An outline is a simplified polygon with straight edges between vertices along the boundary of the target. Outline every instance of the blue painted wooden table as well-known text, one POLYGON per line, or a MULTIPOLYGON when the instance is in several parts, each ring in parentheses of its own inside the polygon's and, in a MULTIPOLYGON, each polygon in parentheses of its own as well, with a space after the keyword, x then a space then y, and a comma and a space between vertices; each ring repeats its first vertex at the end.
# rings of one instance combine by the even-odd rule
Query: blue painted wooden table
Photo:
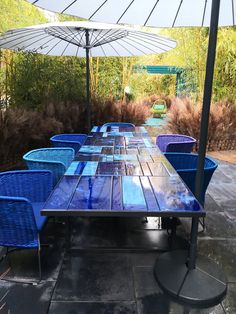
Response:
POLYGON ((104 128, 94 127, 91 133, 62 178, 47 201, 41 213, 42 215, 57 216, 158 216, 185 217, 200 217, 206 215, 204 210, 157 147, 152 141, 144 127, 136 127, 134 133, 127 129, 116 127, 104 128))
POLYGON ((172 251, 162 254, 154 266, 154 273, 159 286, 167 293, 181 302, 187 302, 193 305, 211 306, 220 302, 225 295, 227 290, 226 279, 215 263, 209 260, 197 258, 198 218, 205 216, 205 211, 185 185, 172 167, 149 137, 144 127, 136 127, 134 131, 117 127, 94 127, 86 141, 77 154, 74 160, 46 202, 41 214, 48 216, 100 216, 145 217, 149 216, 170 217, 192 217, 192 225, 189 251, 172 251))

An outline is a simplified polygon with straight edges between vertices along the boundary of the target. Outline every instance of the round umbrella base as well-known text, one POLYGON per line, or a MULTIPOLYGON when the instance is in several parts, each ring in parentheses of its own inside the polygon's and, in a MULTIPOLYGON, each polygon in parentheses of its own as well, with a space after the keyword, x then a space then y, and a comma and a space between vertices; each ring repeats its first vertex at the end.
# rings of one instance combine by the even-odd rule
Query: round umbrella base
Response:
POLYGON ((156 262, 154 269, 154 273, 157 281, 161 289, 168 294, 173 297, 179 302, 198 307, 206 307, 213 306, 221 302, 225 296, 227 291, 227 287, 225 275, 221 271, 216 263, 206 258, 199 256, 197 259, 197 264, 195 269, 189 270, 187 266, 188 255, 188 251, 178 250, 180 251, 175 251, 164 253, 161 256, 156 262))

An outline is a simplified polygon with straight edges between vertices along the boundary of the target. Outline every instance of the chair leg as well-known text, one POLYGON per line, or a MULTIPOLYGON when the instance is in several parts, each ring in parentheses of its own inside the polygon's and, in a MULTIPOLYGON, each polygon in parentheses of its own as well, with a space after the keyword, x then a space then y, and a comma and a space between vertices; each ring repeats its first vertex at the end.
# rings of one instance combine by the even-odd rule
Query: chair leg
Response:
POLYGON ((6 249, 5 253, 1 256, 0 261, 1 262, 6 258, 9 252, 9 248, 7 246, 6 249))
POLYGON ((205 232, 206 228, 205 221, 205 217, 201 218, 203 219, 199 219, 199 222, 203 229, 201 232, 205 232))
POLYGON ((171 232, 169 238, 169 246, 171 250, 173 249, 175 241, 176 241, 176 235, 177 223, 177 219, 178 218, 174 217, 171 220, 171 232))
POLYGON ((146 217, 142 217, 142 223, 148 223, 148 218, 146 217))
POLYGON ((38 241, 39 245, 37 250, 38 258, 38 262, 39 278, 39 282, 40 282, 42 278, 42 274, 41 261, 41 246, 40 241, 40 237, 38 234, 38 241))

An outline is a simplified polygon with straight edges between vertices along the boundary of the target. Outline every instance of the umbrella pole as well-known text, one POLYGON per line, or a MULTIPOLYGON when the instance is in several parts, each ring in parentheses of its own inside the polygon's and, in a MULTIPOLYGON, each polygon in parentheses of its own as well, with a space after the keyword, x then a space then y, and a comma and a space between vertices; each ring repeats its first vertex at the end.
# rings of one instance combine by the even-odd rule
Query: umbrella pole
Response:
MULTIPOLYGON (((182 302, 187 302, 191 305, 210 307, 219 303, 225 297, 227 290, 227 282, 225 276, 215 263, 208 259, 198 258, 198 267, 196 267, 197 247, 197 239, 199 218, 192 218, 192 226, 189 252, 180 250, 164 253, 157 261, 154 268, 154 274, 159 285, 164 291, 182 302)), ((196 186, 195 193, 200 202, 202 199, 202 189, 204 177, 204 165, 207 140, 207 136, 213 78, 218 25, 219 9, 220 0, 212 0, 212 6, 211 21, 209 39, 206 72, 204 91, 202 114, 201 123, 200 134, 199 153, 196 180, 196 186)))
MULTIPOLYGON (((211 101, 215 59, 216 51, 217 38, 218 28, 219 10, 220 6, 220 0, 213 0, 212 3, 211 19, 209 36, 208 49, 205 80, 204 87, 203 103, 201 119, 200 134, 198 154, 197 171, 196 175, 195 188, 195 193, 196 197, 203 206, 203 201, 204 197, 203 193, 204 175, 204 168, 206 151, 208 130, 209 118, 211 101)), ((197 243, 198 218, 192 218, 192 240, 190 245, 189 264, 189 270, 194 269, 196 265, 197 243)))
POLYGON ((86 98, 87 96, 86 100, 87 104, 86 108, 87 120, 87 124, 88 132, 90 132, 91 128, 91 112, 90 95, 90 67, 89 52, 90 48, 89 47, 89 30, 87 29, 85 30, 86 46, 86 98))

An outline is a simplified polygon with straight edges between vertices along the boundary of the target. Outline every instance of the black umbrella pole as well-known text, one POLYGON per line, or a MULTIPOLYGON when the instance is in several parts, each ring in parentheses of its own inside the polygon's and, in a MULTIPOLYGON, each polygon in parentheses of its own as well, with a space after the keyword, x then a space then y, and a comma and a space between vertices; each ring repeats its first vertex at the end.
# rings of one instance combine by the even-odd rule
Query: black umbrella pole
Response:
POLYGON ((86 114, 87 112, 87 123, 88 133, 90 132, 91 128, 91 112, 90 95, 90 68, 89 51, 89 33, 87 29, 86 32, 86 90, 87 104, 86 108, 87 106, 86 114))
MULTIPOLYGON (((211 101, 215 59, 216 51, 218 24, 219 14, 220 0, 213 0, 212 3, 211 19, 209 36, 208 49, 205 80, 204 87, 203 103, 201 119, 200 134, 198 154, 197 173, 196 172, 195 192, 196 198, 203 204, 204 194, 203 184, 204 182, 204 168, 206 151, 208 130, 209 118, 211 101)), ((192 218, 192 226, 191 239, 193 239, 190 246, 189 261, 188 266, 190 270, 195 268, 196 264, 197 250, 197 242, 198 222, 198 218, 192 218)))
POLYGON ((211 20, 210 27, 209 36, 208 49, 206 69, 206 73, 204 87, 203 103, 201 119, 200 134, 198 154, 197 172, 196 176, 195 189, 195 194, 198 200, 202 203, 203 197, 204 169, 207 142, 208 130, 209 118, 211 101, 214 70, 216 50, 217 39, 218 27, 219 11, 220 5, 220 0, 212 0, 211 20))

